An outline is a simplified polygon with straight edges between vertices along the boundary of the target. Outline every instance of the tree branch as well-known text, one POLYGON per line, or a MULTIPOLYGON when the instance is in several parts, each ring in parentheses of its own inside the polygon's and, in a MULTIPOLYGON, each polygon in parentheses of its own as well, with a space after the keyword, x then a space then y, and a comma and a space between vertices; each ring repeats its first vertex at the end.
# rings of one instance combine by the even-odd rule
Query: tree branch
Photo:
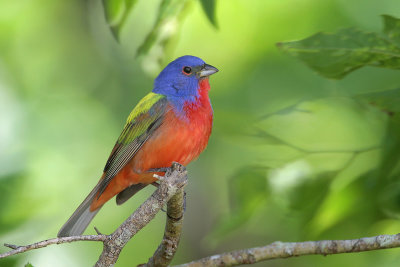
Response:
POLYGON ((251 264, 262 261, 281 258, 286 258, 305 255, 327 255, 343 253, 363 252, 366 251, 391 248, 400 247, 400 234, 394 235, 382 235, 357 239, 347 240, 331 240, 283 243, 278 241, 266 246, 234 251, 208 257, 177 266, 174 267, 195 267, 234 266, 244 264, 251 264))
POLYGON ((176 194, 179 189, 184 190, 182 189, 187 183, 187 173, 184 166, 177 163, 173 163, 172 167, 168 170, 163 178, 160 182, 158 189, 115 231, 110 235, 108 239, 103 242, 104 246, 103 251, 95 266, 98 267, 112 266, 117 260, 122 249, 133 236, 152 220, 162 207, 176 194))
MULTIPOLYGON (((120 227, 110 235, 97 234, 97 235, 75 236, 49 239, 25 246, 19 246, 8 244, 3 244, 13 250, 0 255, 0 259, 31 250, 45 247, 49 245, 67 243, 78 241, 101 241, 104 245, 103 251, 95 266, 113 266, 117 260, 122 249, 131 238, 154 218, 156 213, 168 202, 167 221, 164 236, 160 245, 154 254, 144 266, 148 267, 159 266, 167 266, 171 261, 176 251, 180 238, 183 220, 184 204, 184 193, 183 188, 187 182, 187 172, 182 165, 174 163, 171 168, 166 172, 165 177, 161 177, 159 187, 120 227)), ((349 240, 329 240, 285 243, 281 242, 275 242, 266 246, 234 251, 212 256, 180 265, 175 267, 190 267, 205 266, 209 267, 220 266, 234 266, 244 264, 250 264, 267 260, 306 255, 326 255, 342 253, 348 253, 400 247, 400 234, 394 235, 385 235, 349 240)))
MULTIPOLYGON (((110 235, 90 235, 78 236, 55 238, 24 246, 19 246, 8 244, 3 244, 13 250, 0 254, 0 258, 3 258, 31 250, 45 247, 49 245, 68 243, 78 241, 100 241, 104 243, 103 251, 95 266, 112 266, 117 260, 121 251, 128 241, 140 230, 151 221, 163 206, 178 192, 177 201, 181 201, 179 195, 183 194, 183 188, 187 183, 187 173, 185 167, 177 163, 173 163, 172 167, 167 171, 164 177, 160 177, 160 184, 158 188, 143 204, 110 235)), ((179 212, 176 210, 166 214, 171 214, 171 218, 176 218, 180 221, 179 212)), ((178 209, 175 205, 175 201, 172 201, 170 207, 174 209, 178 209)), ((171 255, 171 260, 174 253, 174 250, 171 255)), ((179 242, 179 236, 176 241, 179 242)))
POLYGON ((168 202, 167 207, 167 214, 166 225, 163 239, 161 243, 154 254, 149 260, 147 264, 140 265, 138 266, 157 267, 162 267, 167 266, 172 260, 179 244, 183 223, 185 196, 184 190, 180 189, 168 202))
POLYGON ((0 259, 3 258, 17 254, 19 254, 30 250, 42 248, 53 244, 60 244, 73 242, 78 241, 100 241, 104 242, 107 238, 107 236, 105 235, 85 235, 81 236, 74 236, 68 237, 56 238, 45 240, 39 242, 24 246, 18 246, 10 244, 4 244, 4 246, 8 247, 13 249, 13 250, 0 254, 0 259))

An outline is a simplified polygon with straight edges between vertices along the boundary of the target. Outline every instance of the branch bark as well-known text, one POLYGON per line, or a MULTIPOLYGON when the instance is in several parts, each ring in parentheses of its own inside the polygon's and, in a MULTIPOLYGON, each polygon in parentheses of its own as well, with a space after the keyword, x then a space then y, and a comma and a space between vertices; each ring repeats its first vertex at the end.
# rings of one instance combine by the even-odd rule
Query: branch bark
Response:
POLYGON ((18 246, 10 244, 4 244, 4 246, 8 247, 13 249, 13 250, 0 254, 0 259, 3 258, 14 255, 22 253, 30 250, 42 248, 53 244, 60 244, 73 242, 80 241, 100 241, 104 242, 107 238, 107 236, 105 235, 86 235, 82 236, 74 236, 68 237, 56 238, 45 240, 39 242, 24 246, 18 246))
POLYGON ((185 200, 185 194, 183 189, 181 189, 168 201, 167 208, 167 214, 166 225, 163 239, 153 256, 149 259, 148 263, 140 266, 155 267, 162 267, 167 266, 172 260, 179 244, 183 223, 184 210, 185 200))
MULTIPOLYGON (((187 183, 187 173, 185 167, 177 163, 173 163, 172 167, 167 171, 164 177, 160 177, 160 184, 157 190, 127 219, 110 235, 92 235, 55 238, 24 246, 20 246, 4 244, 13 250, 0 254, 0 258, 4 258, 9 256, 44 247, 54 244, 59 244, 68 243, 76 241, 100 241, 104 243, 103 251, 95 265, 96 266, 113 266, 117 260, 121 251, 128 241, 139 231, 152 220, 162 207, 168 202, 170 207, 174 209, 177 204, 169 200, 178 192, 177 198, 179 199, 179 195, 183 194, 183 188, 187 183)), ((172 217, 180 219, 179 217, 174 217, 177 211, 171 211, 172 217)), ((155 254, 157 262, 158 254, 155 254)), ((166 232, 165 236, 170 236, 166 232)), ((179 236, 176 241, 179 242, 179 236)), ((171 255, 173 256, 174 252, 171 255)))
MULTIPOLYGON (((179 243, 183 220, 184 204, 184 193, 183 188, 187 183, 187 172, 182 165, 174 163, 161 180, 158 188, 120 227, 110 235, 93 235, 66 237, 49 239, 25 246, 20 246, 4 244, 13 250, 0 254, 0 259, 31 250, 45 247, 49 245, 67 243, 78 241, 101 241, 104 245, 103 251, 95 266, 113 266, 117 260, 121 251, 128 241, 140 230, 152 220, 164 204, 168 203, 167 220, 164 236, 160 245, 154 254, 144 266, 148 267, 157 266, 168 266, 172 259, 179 243)), ((348 240, 331 240, 283 243, 278 241, 266 246, 234 251, 212 256, 174 267, 195 267, 233 266, 245 264, 252 264, 260 261, 306 255, 324 255, 359 252, 382 249, 400 247, 400 234, 394 235, 384 235, 348 240)))
POLYGON ((160 182, 158 189, 115 231, 110 235, 108 239, 104 241, 104 247, 99 259, 95 265, 97 267, 113 266, 117 260, 122 249, 133 236, 152 220, 164 205, 176 194, 178 190, 183 188, 187 183, 187 173, 185 167, 177 163, 173 163, 172 167, 168 170, 163 178, 160 182))
POLYGON ((400 234, 394 235, 382 235, 357 239, 347 240, 330 240, 282 243, 278 241, 266 246, 234 251, 208 257, 180 265, 174 267, 204 267, 225 266, 223 267, 234 266, 244 264, 251 264, 262 261, 281 258, 286 258, 305 255, 327 255, 343 253, 363 252, 366 251, 391 248, 400 247, 400 234))

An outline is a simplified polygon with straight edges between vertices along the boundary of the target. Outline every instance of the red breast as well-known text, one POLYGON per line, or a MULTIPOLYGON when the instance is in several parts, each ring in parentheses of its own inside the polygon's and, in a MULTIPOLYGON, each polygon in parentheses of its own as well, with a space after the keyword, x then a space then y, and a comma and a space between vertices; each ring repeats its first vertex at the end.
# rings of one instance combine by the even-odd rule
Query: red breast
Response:
POLYGON ((154 168, 169 167, 174 161, 186 165, 198 157, 207 145, 212 128, 213 116, 213 112, 208 95, 208 92, 210 88, 208 79, 202 79, 199 84, 199 97, 193 102, 184 105, 185 118, 178 116, 171 106, 165 116, 162 124, 146 143, 142 147, 123 169, 113 178, 99 199, 93 202, 91 206, 91 211, 95 210, 111 198, 132 184, 143 183, 148 184, 156 181, 152 173, 146 173, 148 169, 154 168))

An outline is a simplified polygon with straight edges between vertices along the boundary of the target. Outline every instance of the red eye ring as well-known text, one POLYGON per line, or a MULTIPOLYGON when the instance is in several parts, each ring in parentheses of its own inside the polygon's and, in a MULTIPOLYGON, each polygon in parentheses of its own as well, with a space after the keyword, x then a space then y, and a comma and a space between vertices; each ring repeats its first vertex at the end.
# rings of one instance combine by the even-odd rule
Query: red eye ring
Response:
POLYGON ((184 68, 183 66, 182 73, 186 75, 190 75, 192 71, 192 68, 188 66, 185 66, 184 68))

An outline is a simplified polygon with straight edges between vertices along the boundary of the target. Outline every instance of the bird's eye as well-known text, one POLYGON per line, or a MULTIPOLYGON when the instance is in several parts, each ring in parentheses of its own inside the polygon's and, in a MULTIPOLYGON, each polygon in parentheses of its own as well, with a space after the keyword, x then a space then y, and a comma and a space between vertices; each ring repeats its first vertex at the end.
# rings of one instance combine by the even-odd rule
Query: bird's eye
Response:
POLYGON ((189 75, 191 73, 192 69, 191 67, 187 66, 186 65, 183 69, 184 74, 189 75))

